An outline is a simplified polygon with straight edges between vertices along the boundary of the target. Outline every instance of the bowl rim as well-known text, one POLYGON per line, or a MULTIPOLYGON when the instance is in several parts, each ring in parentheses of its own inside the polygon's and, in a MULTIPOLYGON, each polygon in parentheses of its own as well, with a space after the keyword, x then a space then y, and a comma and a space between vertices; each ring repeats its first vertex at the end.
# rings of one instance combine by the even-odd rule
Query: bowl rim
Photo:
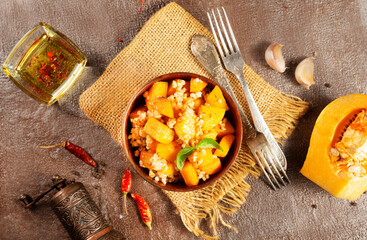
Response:
POLYGON ((223 87, 213 80, 198 74, 187 72, 174 72, 162 75, 161 75, 150 80, 140 87, 132 97, 124 111, 123 118, 122 135, 123 149, 128 160, 138 174, 145 180, 154 186, 167 191, 183 192, 187 192, 204 188, 213 184, 225 174, 233 164, 238 155, 241 148, 243 137, 243 127, 238 108, 234 101, 223 87), (210 176, 209 180, 201 181, 197 186, 185 186, 175 185, 168 183, 165 185, 154 180, 145 173, 142 167, 138 166, 137 162, 135 161, 128 138, 129 133, 127 131, 129 120, 129 116, 134 107, 135 108, 134 104, 144 92, 148 90, 155 82, 162 81, 171 81, 177 79, 187 79, 190 78, 199 78, 211 85, 220 87, 227 102, 229 101, 230 109, 234 118, 238 119, 238 126, 235 126, 236 130, 235 137, 235 144, 236 148, 233 149, 234 153, 232 158, 227 159, 228 163, 222 170, 215 174, 210 176))

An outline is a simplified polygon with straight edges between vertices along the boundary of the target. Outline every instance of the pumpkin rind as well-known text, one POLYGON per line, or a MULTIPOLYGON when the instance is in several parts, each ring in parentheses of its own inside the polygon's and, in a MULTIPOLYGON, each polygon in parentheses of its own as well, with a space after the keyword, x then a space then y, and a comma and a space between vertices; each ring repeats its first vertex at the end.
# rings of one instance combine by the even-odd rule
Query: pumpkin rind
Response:
POLYGON ((351 113, 357 112, 363 109, 367 109, 367 95, 361 94, 351 94, 337 99, 326 106, 317 119, 312 133, 309 147, 306 159, 300 173, 336 197, 351 200, 355 200, 367 190, 367 176, 359 177, 352 177, 342 176, 337 174, 335 165, 331 163, 329 153, 336 134, 340 134, 340 129, 345 123, 345 118, 351 115, 351 113))

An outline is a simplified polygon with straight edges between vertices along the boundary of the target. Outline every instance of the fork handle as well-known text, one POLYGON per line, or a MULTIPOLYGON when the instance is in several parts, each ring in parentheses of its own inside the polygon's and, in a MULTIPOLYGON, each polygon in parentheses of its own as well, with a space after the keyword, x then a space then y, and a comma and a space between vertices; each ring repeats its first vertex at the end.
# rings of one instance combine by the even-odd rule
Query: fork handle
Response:
POLYGON ((215 78, 219 83, 229 94, 234 101, 239 111, 241 118, 243 124, 246 131, 247 135, 248 138, 252 138, 256 136, 256 129, 255 129, 250 121, 245 114, 236 97, 225 74, 223 70, 220 65, 220 67, 216 68, 214 72, 216 72, 214 74, 215 78))
POLYGON ((238 70, 234 73, 237 78, 238 78, 243 91, 249 106, 252 117, 256 130, 263 133, 270 145, 275 154, 280 160, 282 166, 285 170, 287 168, 287 164, 286 159, 283 152, 279 146, 273 135, 267 125, 259 110, 251 93, 242 70, 238 70))
POLYGON ((242 89, 247 101, 251 114, 253 122, 257 131, 261 132, 265 135, 269 135, 266 133, 268 132, 271 134, 264 119, 261 114, 251 93, 248 85, 245 78, 244 74, 242 70, 234 72, 236 76, 240 81, 238 82, 240 82, 242 89))

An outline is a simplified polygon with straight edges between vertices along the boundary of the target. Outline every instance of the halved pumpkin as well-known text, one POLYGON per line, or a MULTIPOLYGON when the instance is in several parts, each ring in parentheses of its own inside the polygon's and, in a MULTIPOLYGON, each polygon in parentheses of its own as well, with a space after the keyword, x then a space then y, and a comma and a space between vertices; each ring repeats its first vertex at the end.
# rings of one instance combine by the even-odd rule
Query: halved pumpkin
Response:
MULTIPOLYGON (((326 106, 319 116, 315 124, 311 137, 310 144, 305 162, 300 172, 306 177, 336 197, 351 200, 355 200, 367 190, 367 175, 365 172, 367 165, 367 159, 362 160, 362 171, 364 167, 364 173, 356 175, 348 173, 348 168, 341 169, 339 162, 332 159, 332 151, 337 143, 343 142, 343 135, 358 114, 367 109, 367 95, 359 94, 352 94, 337 99, 326 106)), ((359 127, 367 134, 367 125, 359 127)), ((349 161, 348 157, 343 161, 349 161)))

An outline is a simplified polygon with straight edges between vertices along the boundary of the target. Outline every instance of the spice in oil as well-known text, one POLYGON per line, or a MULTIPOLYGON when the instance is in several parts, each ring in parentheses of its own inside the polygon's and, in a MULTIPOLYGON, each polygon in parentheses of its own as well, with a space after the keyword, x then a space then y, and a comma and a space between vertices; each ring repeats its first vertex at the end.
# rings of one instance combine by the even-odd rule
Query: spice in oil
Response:
POLYGON ((46 98, 51 100, 56 96, 68 85, 68 81, 74 73, 80 69, 84 58, 68 47, 63 40, 56 37, 51 37, 44 33, 38 40, 36 40, 24 55, 22 59, 16 68, 16 70, 21 78, 31 86, 36 91, 41 94, 46 98))

